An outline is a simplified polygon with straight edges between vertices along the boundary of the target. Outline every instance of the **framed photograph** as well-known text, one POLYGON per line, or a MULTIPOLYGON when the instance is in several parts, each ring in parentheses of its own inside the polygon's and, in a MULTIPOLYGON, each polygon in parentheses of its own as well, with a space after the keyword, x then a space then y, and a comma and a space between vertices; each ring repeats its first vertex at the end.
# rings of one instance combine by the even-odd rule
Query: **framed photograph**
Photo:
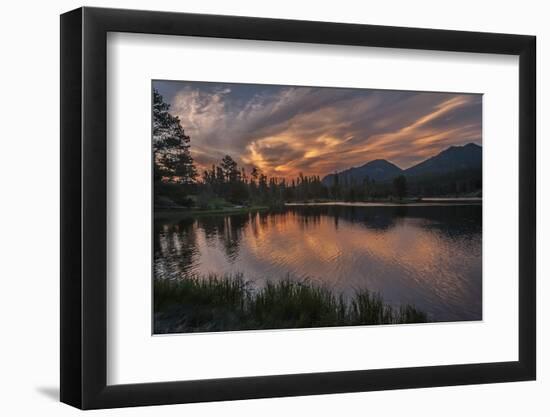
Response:
POLYGON ((536 375, 535 37, 530 36, 241 17, 91 8, 81 8, 61 15, 61 401, 85 409, 534 380, 536 375))

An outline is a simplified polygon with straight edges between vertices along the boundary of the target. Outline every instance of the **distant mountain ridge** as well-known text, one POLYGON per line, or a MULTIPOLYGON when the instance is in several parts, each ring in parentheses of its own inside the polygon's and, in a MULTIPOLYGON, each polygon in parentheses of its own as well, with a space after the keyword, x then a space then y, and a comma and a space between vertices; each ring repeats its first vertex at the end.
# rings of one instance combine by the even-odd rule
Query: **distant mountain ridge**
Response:
POLYGON ((354 182, 359 184, 367 177, 372 180, 379 181, 391 180, 396 176, 400 175, 403 171, 402 169, 387 160, 382 159, 378 159, 369 162, 359 167, 353 167, 336 174, 330 174, 324 177, 322 181, 325 185, 329 186, 333 185, 337 174, 338 176, 338 180, 350 183, 354 182))
POLYGON ((477 171, 481 172, 482 164, 482 147, 474 143, 470 143, 462 146, 452 146, 437 154, 405 170, 386 160, 382 159, 373 160, 359 167, 353 167, 342 171, 336 174, 330 174, 325 176, 321 181, 327 186, 333 186, 337 174, 339 183, 344 183, 349 184, 353 183, 358 184, 362 183, 365 178, 379 182, 388 182, 400 175, 404 175, 410 179, 443 176, 459 172, 468 172, 477 171))
POLYGON ((482 163, 482 147, 474 143, 470 143, 463 146, 452 146, 432 157, 404 171, 405 176, 412 177, 425 175, 446 174, 452 172, 481 169, 482 163))

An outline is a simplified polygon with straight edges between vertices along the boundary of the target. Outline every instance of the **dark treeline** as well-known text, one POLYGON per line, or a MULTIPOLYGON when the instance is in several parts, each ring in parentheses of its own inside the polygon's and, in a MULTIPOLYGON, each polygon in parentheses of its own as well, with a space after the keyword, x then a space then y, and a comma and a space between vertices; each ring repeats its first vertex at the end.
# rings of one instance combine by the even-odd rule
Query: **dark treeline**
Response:
POLYGON ((241 167, 227 154, 218 165, 213 165, 210 169, 203 172, 201 181, 196 184, 199 198, 199 205, 204 202, 216 197, 221 198, 235 204, 254 203, 268 205, 274 205, 289 201, 330 198, 331 194, 330 190, 322 184, 318 176, 305 176, 301 174, 295 179, 288 181, 283 178, 268 177, 259 169, 254 167, 247 172, 245 167, 241 167))
POLYGON ((311 176, 300 173, 296 178, 290 179, 269 177, 257 167, 246 168, 239 165, 231 156, 227 155, 202 173, 198 172, 190 152, 190 137, 186 135, 178 117, 169 112, 170 106, 157 91, 153 89, 153 166, 155 207, 197 207, 203 209, 218 209, 230 205, 239 205, 248 206, 257 205, 273 207, 280 206, 287 202, 337 200, 342 201, 368 201, 392 198, 402 199, 408 196, 424 196, 462 194, 481 189, 481 176, 474 173, 466 178, 452 175, 434 183, 433 178, 415 178, 413 182, 402 174, 388 181, 376 181, 367 177, 360 181, 335 173, 331 185, 324 184, 318 175, 311 176))
POLYGON ((480 168, 479 170, 463 170, 445 174, 441 174, 434 178, 434 176, 430 176, 408 177, 408 191, 409 195, 430 197, 435 196, 453 196, 479 194, 482 189, 482 172, 480 168))
POLYGON ((332 186, 328 186, 323 183, 318 175, 308 176, 301 173, 295 178, 288 180, 284 178, 268 177, 254 166, 248 173, 244 167, 241 167, 227 154, 218 165, 213 165, 210 169, 203 172, 201 181, 196 184, 196 188, 200 195, 208 199, 214 197, 219 197, 236 204, 244 204, 248 202, 263 204, 273 204, 313 200, 331 200, 362 201, 391 196, 402 198, 407 195, 407 182, 404 176, 399 176, 392 182, 387 183, 377 182, 368 178, 358 183, 339 180, 339 176, 336 172, 332 186))
POLYGON ((156 184, 157 189, 155 194, 161 199, 165 197, 165 204, 168 199, 179 205, 190 206, 196 206, 202 209, 214 209, 223 207, 225 201, 235 205, 257 205, 274 207, 282 205, 286 202, 321 201, 327 200, 352 201, 367 201, 394 196, 398 198, 404 198, 407 194, 407 184, 404 176, 399 176, 392 182, 386 183, 378 182, 366 178, 359 184, 338 181, 338 174, 336 174, 334 183, 329 186, 323 184, 319 176, 308 176, 300 173, 297 177, 290 180, 276 177, 269 177, 256 167, 247 170, 239 165, 231 156, 226 155, 219 164, 214 164, 193 181, 183 181, 176 178, 160 178, 156 184))

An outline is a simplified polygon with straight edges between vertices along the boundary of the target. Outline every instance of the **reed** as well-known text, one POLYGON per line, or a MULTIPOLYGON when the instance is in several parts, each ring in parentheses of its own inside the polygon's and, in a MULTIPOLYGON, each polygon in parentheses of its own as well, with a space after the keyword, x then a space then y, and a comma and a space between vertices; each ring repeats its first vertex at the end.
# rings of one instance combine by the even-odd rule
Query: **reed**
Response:
POLYGON ((329 289, 306 280, 302 281, 294 280, 288 277, 276 282, 268 282, 264 287, 256 289, 240 274, 221 276, 212 274, 205 277, 193 276, 177 280, 155 280, 154 291, 155 333, 168 333, 265 329, 302 328, 337 326, 418 323, 427 322, 427 315, 408 304, 395 308, 385 303, 380 294, 365 289, 356 291, 352 297, 347 299, 341 294, 336 294, 329 289))

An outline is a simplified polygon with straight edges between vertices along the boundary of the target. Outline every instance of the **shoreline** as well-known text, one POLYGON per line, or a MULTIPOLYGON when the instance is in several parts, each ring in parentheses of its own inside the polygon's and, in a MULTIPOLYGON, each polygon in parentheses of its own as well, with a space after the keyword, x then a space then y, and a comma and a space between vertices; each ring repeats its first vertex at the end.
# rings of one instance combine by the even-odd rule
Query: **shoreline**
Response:
MULTIPOLYGON (((332 206, 355 207, 418 207, 441 206, 469 206, 482 204, 482 198, 473 197, 455 198, 448 198, 442 197, 438 198, 410 199, 403 201, 379 201, 359 202, 337 201, 310 201, 285 203, 279 208, 289 207, 312 206, 332 206)), ((174 214, 194 216, 215 215, 241 214, 251 212, 268 211, 273 209, 267 206, 256 206, 246 207, 238 206, 219 209, 207 210, 203 210, 192 208, 174 206, 176 207, 154 207, 153 211, 155 216, 170 215, 174 214)))
POLYGON ((337 206, 360 207, 379 207, 383 206, 390 207, 413 206, 417 207, 428 206, 445 206, 482 205, 482 198, 435 198, 433 199, 427 199, 403 201, 382 201, 360 202, 333 201, 327 202, 305 202, 285 203, 285 206, 291 207, 294 206, 337 206))
POLYGON ((239 214, 253 212, 265 211, 271 209, 266 206, 253 206, 251 207, 230 207, 221 209, 205 210, 196 209, 183 207, 155 207, 153 211, 155 216, 169 215, 173 214, 182 215, 196 216, 213 215, 239 214))

